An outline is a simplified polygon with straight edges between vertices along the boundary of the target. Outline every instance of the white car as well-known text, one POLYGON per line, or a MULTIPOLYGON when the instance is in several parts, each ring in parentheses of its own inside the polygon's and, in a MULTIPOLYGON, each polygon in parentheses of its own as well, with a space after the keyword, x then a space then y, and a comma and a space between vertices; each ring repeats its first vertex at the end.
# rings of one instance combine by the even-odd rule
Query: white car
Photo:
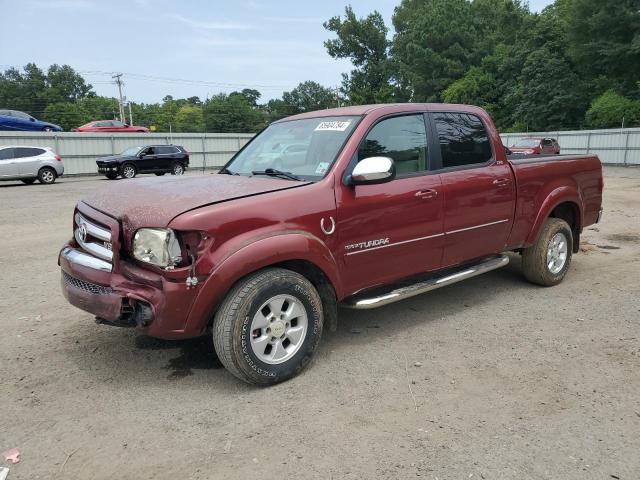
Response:
POLYGON ((0 180, 20 180, 26 184, 33 184, 37 178, 41 184, 51 184, 64 173, 64 167, 61 157, 54 152, 49 148, 42 147, 22 146, 0 146, 0 180))

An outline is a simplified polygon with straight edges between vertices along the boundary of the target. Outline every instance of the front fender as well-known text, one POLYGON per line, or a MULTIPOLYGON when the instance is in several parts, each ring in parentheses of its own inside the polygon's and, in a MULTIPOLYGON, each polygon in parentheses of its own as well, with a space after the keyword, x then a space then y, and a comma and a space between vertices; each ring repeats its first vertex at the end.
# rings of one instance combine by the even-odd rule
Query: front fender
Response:
POLYGON ((204 332, 211 317, 231 287, 239 280, 249 274, 263 268, 286 261, 299 260, 304 260, 312 263, 320 269, 331 282, 339 298, 342 292, 338 271, 338 266, 331 252, 321 240, 308 232, 300 231, 289 231, 262 238, 239 247, 225 256, 199 288, 199 292, 189 314, 184 331, 193 334, 204 332))
POLYGON ((542 226, 553 210, 560 204, 569 202, 574 204, 579 216, 579 224, 583 225, 583 212, 581 207, 582 203, 580 192, 574 186, 560 186, 551 191, 542 203, 535 220, 525 242, 528 246, 535 243, 541 230, 542 226))

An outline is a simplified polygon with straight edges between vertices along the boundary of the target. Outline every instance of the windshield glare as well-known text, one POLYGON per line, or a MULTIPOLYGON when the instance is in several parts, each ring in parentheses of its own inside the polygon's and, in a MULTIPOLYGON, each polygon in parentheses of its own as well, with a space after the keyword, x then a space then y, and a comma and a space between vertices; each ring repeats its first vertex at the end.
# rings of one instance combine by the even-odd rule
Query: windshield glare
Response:
POLYGON ((124 150, 121 154, 121 155, 126 156, 134 156, 139 152, 142 147, 138 147, 130 147, 124 150))
POLYGON ((525 147, 529 148, 538 146, 540 142, 540 140, 536 139, 525 138, 518 140, 514 146, 515 147, 525 147))
POLYGON ((359 116, 332 116, 288 121, 271 125, 256 137, 227 165, 226 171, 248 176, 257 171, 263 172, 268 169, 272 169, 290 173, 304 180, 319 180, 327 173, 345 141, 356 126, 359 116))

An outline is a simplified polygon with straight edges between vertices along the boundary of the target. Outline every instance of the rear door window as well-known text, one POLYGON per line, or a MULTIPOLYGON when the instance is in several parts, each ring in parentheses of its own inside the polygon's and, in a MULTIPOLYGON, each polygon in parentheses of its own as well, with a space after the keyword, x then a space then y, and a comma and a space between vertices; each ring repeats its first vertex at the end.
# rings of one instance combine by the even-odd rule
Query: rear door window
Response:
POLYGON ((171 154, 176 153, 176 151, 175 147, 167 146, 157 146, 159 147, 155 147, 155 153, 159 155, 164 154, 171 154))
POLYGON ((39 148, 23 147, 18 147, 14 149, 15 151, 15 158, 21 158, 37 156, 43 154, 44 150, 39 148))
POLYGON ((373 127, 360 145, 358 152, 358 161, 371 157, 381 156, 393 158, 398 176, 419 172, 427 170, 427 137, 423 114, 418 114, 394 117, 382 120, 373 127))
POLYGON ((441 165, 442 169, 484 164, 491 160, 493 155, 490 140, 482 121, 475 115, 465 113, 449 112, 439 112, 432 115, 440 145, 441 165))

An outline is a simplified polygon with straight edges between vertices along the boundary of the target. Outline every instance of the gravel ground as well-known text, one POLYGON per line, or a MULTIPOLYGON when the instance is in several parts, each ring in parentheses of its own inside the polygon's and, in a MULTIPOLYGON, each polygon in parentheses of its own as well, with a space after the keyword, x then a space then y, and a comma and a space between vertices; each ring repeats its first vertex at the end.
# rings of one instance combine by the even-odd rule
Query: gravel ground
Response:
POLYGON ((220 367, 209 341, 166 342, 136 335, 136 331, 96 325, 91 316, 67 304, 60 292, 57 252, 71 233, 72 207, 82 196, 110 182, 96 178, 63 179, 51 186, 0 183, 1 226, 0 233, 0 451, 15 447, 22 452, 22 462, 10 466, 9 479, 148 479, 281 478, 362 479, 366 478, 491 479, 640 479, 640 169, 607 168, 604 222, 585 231, 582 252, 575 256, 568 276, 560 286, 544 289, 524 282, 518 255, 506 268, 378 310, 358 312, 342 310, 338 333, 326 333, 314 362, 300 377, 265 390, 242 384, 220 367))

